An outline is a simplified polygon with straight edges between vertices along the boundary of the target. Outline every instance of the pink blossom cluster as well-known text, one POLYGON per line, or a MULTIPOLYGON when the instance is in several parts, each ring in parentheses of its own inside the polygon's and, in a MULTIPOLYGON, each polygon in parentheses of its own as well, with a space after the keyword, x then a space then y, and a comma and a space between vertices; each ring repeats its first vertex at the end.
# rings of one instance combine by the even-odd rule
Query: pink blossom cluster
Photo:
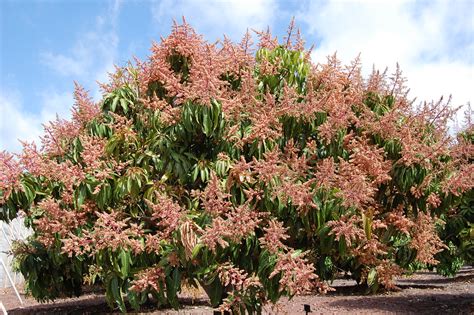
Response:
POLYGON ((96 212, 97 219, 92 230, 83 230, 83 234, 79 236, 71 234, 62 240, 63 245, 62 250, 70 256, 86 254, 93 255, 101 250, 108 249, 115 251, 121 249, 129 249, 136 255, 144 251, 144 244, 140 241, 144 236, 144 231, 140 226, 134 223, 129 223, 130 218, 120 219, 120 212, 113 211, 109 213, 105 212, 96 212))
POLYGON ((11 154, 5 151, 0 151, 0 189, 1 193, 0 198, 0 204, 6 202, 13 190, 20 189, 20 177, 22 170, 20 163, 15 159, 14 155, 11 154))
POLYGON ((77 212, 71 209, 64 208, 60 203, 60 202, 51 198, 45 198, 37 206, 38 211, 42 211, 42 216, 35 220, 34 222, 37 231, 39 235, 38 240, 44 244, 48 248, 52 247, 57 237, 61 238, 65 238, 77 228, 86 223, 86 214, 83 212, 77 212))
POLYGON ((157 199, 156 199, 155 203, 148 202, 148 206, 152 209, 152 220, 162 229, 158 232, 158 236, 162 239, 170 239, 172 233, 179 228, 184 211, 179 204, 174 201, 168 196, 161 193, 156 194, 157 199))
POLYGON ((325 291, 325 286, 318 280, 318 276, 316 275, 314 266, 304 258, 305 253, 299 253, 293 250, 289 250, 287 253, 281 252, 277 253, 278 259, 274 269, 269 277, 272 278, 279 274, 281 278, 279 281, 281 291, 286 290, 290 295, 301 294, 311 292, 315 289, 317 289, 322 292, 325 291))
POLYGON ((129 289, 136 292, 142 292, 150 288, 157 292, 160 292, 160 283, 164 283, 165 279, 165 274, 162 268, 158 266, 154 267, 151 267, 144 270, 139 273, 135 276, 135 280, 132 281, 132 285, 129 289))
POLYGON ((229 242, 238 243, 244 238, 253 234, 260 223, 264 214, 252 209, 246 204, 234 208, 223 216, 221 216, 214 218, 210 226, 206 227, 203 232, 201 239, 202 243, 209 247, 213 251, 215 251, 218 245, 224 248, 228 246, 229 242))
POLYGON ((439 262, 433 256, 442 250, 447 247, 441 240, 438 235, 436 230, 435 219, 429 214, 419 213, 413 225, 411 233, 412 239, 410 245, 411 248, 416 249, 417 253, 416 259, 420 262, 435 265, 439 262))
POLYGON ((259 238, 260 243, 262 247, 266 249, 271 253, 275 254, 282 250, 286 249, 288 247, 281 241, 284 241, 290 237, 286 234, 287 228, 284 227, 283 223, 273 219, 268 222, 268 227, 264 227, 263 229, 265 233, 263 237, 259 238))

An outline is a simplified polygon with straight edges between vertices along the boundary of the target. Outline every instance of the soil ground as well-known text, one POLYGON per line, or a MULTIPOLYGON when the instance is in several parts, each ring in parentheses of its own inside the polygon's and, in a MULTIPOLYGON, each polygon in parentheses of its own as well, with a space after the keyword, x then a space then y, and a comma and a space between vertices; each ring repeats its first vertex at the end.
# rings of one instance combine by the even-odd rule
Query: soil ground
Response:
MULTIPOLYGON (((308 304, 311 308, 311 314, 441 314, 474 314, 474 267, 463 267, 455 278, 445 278, 433 272, 426 271, 398 279, 397 284, 400 290, 374 295, 367 295, 357 287, 353 281, 345 280, 334 280, 333 287, 337 290, 324 296, 298 296, 289 301, 286 299, 281 301, 273 308, 269 306, 265 308, 265 314, 304 314, 303 305, 308 304)), ((22 294, 23 306, 19 303, 12 289, 0 289, 0 300, 10 314, 119 314, 108 308, 103 294, 99 292, 87 294, 78 298, 58 300, 53 303, 38 303, 33 299, 22 294)), ((152 306, 147 307, 141 312, 148 314, 213 314, 214 309, 209 306, 207 299, 201 296, 193 299, 189 295, 181 298, 183 308, 177 311, 166 309, 157 309, 152 306)))

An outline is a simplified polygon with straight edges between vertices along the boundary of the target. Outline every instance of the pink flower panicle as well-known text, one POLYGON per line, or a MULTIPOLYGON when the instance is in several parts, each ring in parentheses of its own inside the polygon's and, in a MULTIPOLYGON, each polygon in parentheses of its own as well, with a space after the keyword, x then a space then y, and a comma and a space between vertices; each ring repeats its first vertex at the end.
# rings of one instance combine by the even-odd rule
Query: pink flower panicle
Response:
POLYGON ((366 237, 364 230, 359 227, 358 224, 361 219, 355 215, 351 216, 347 215, 343 215, 339 220, 335 221, 328 221, 327 226, 331 228, 330 235, 334 235, 336 240, 339 241, 343 236, 345 242, 348 247, 352 247, 352 242, 357 242, 358 240, 365 239, 366 237))
POLYGON ((387 215, 385 220, 387 224, 387 225, 395 227, 396 229, 405 234, 408 235, 410 234, 410 231, 414 224, 412 220, 408 219, 405 215, 403 209, 403 205, 401 205, 395 209, 387 215))
POLYGON ((286 234, 287 228, 284 227, 282 223, 274 219, 273 219, 268 222, 268 227, 263 228, 265 233, 263 237, 259 238, 260 244, 270 252, 274 254, 280 252, 278 251, 287 249, 287 245, 284 245, 282 241, 284 241, 290 237, 286 234))
POLYGON ((152 218, 161 229, 158 234, 160 238, 165 239, 170 239, 172 233, 178 229, 180 225, 182 217, 184 212, 180 205, 174 201, 166 195, 161 193, 157 193, 155 203, 147 202, 152 211, 152 218))
POLYGON ((287 291, 290 296, 311 292, 316 288, 321 291, 325 290, 323 285, 319 282, 318 277, 315 273, 315 269, 313 265, 309 263, 304 257, 306 253, 300 253, 292 250, 286 253, 281 252, 277 254, 278 257, 277 262, 273 271, 269 277, 270 279, 279 274, 281 275, 280 282, 280 291, 287 291))
POLYGON ((430 214, 419 212, 414 225, 413 225, 411 233, 412 239, 410 247, 418 251, 417 252, 416 260, 422 263, 432 264, 435 265, 439 263, 433 256, 447 247, 441 240, 438 235, 436 231, 435 219, 430 216, 430 214))
POLYGON ((378 185, 386 182, 391 179, 389 173, 391 169, 391 162, 387 160, 384 160, 384 152, 383 148, 378 148, 372 145, 370 145, 366 139, 351 139, 347 146, 351 151, 350 159, 349 162, 365 173, 373 182, 374 185, 378 185))
POLYGON ((382 284, 386 289, 392 289, 396 288, 394 280, 397 277, 403 274, 403 269, 389 260, 386 259, 376 266, 376 271, 377 275, 378 283, 382 284))
POLYGON ((202 204, 204 210, 213 216, 217 216, 228 212, 231 206, 231 202, 227 200, 231 195, 225 192, 219 179, 214 172, 213 172, 209 181, 205 189, 200 197, 202 204))
POLYGON ((256 290, 261 291, 262 286, 257 276, 254 275, 250 276, 245 271, 233 266, 231 263, 227 262, 218 267, 217 272, 222 285, 230 290, 230 293, 220 306, 219 309, 222 311, 229 311, 245 304, 245 301, 248 297, 255 298, 255 294, 260 294, 261 292, 255 293, 256 290))
POLYGON ((225 214, 225 218, 221 217, 214 218, 211 225, 204 230, 201 240, 206 246, 213 251, 215 251, 218 244, 219 245, 224 248, 228 246, 229 242, 238 243, 246 237, 254 233, 255 229, 259 225, 262 220, 261 218, 264 214, 251 209, 248 204, 245 204, 234 208, 229 212, 225 214))
POLYGON ((55 121, 52 121, 47 124, 43 125, 44 129, 44 135, 40 137, 42 145, 41 150, 43 152, 50 157, 60 157, 64 155, 69 146, 73 139, 79 135, 80 131, 79 126, 73 122, 62 119, 61 120, 58 116, 55 121))
POLYGON ((223 286, 225 287, 230 286, 233 290, 238 291, 244 291, 248 289, 252 286, 260 286, 260 283, 256 277, 250 277, 245 271, 235 267, 230 263, 224 263, 218 267, 217 272, 223 286))
POLYGON ((58 201, 51 198, 45 198, 37 206, 39 210, 43 212, 42 216, 34 221, 34 223, 39 234, 38 240, 49 249, 54 243, 56 236, 63 238, 67 237, 69 233, 73 231, 78 227, 86 223, 85 213, 72 210, 63 209, 58 201))
POLYGON ((70 256, 74 255, 85 254, 86 250, 90 250, 89 255, 93 255, 102 250, 106 249, 110 249, 114 251, 120 249, 126 249, 130 250, 136 255, 144 251, 144 246, 140 240, 145 235, 142 227, 132 223, 128 223, 129 219, 120 219, 120 213, 114 211, 110 213, 102 212, 95 212, 97 219, 92 230, 85 230, 81 236, 63 239, 63 246, 62 250, 70 256))
POLYGON ((343 205, 347 207, 353 207, 362 210, 368 205, 373 204, 374 200, 373 198, 377 189, 368 178, 366 174, 356 166, 354 164, 345 161, 341 159, 339 165, 337 187, 341 190, 336 194, 343 198, 343 205))
POLYGON ((160 284, 164 284, 165 278, 165 274, 163 268, 156 266, 158 267, 154 267, 148 268, 140 272, 135 276, 135 280, 131 282, 132 286, 130 288, 131 291, 138 292, 143 292, 149 289, 151 289, 157 292, 160 292, 160 284))
POLYGON ((312 209, 318 208, 317 207, 313 200, 314 194, 312 189, 313 179, 303 183, 299 182, 295 182, 288 180, 283 180, 282 183, 274 188, 273 195, 275 197, 279 197, 281 201, 285 203, 291 200, 291 204, 296 207, 300 215, 304 215, 308 213, 312 209))
POLYGON ((12 192, 12 191, 20 189, 21 191, 20 181, 20 177, 22 173, 22 169, 21 165, 15 156, 5 151, 0 151, 0 206, 6 202, 12 192))
MULTIPOLYGON (((87 135, 83 135, 79 137, 83 148, 81 155, 82 160, 84 164, 85 171, 89 173, 100 172, 100 170, 104 168, 104 161, 102 160, 105 154, 106 139, 87 135)), ((107 171, 111 171, 108 168, 107 171)), ((100 176, 102 180, 102 176, 100 176)))
POLYGON ((58 162, 37 150, 36 145, 34 144, 23 143, 24 148, 22 153, 20 156, 20 162, 24 169, 35 176, 44 176, 48 181, 61 183, 65 186, 61 196, 63 202, 68 203, 72 203, 72 197, 74 190, 85 178, 85 174, 81 166, 73 164, 69 159, 62 162, 58 162))
POLYGON ((99 106, 95 103, 94 103, 86 90, 75 81, 75 89, 74 94, 75 104, 72 110, 72 121, 78 124, 81 128, 85 127, 87 123, 91 122, 91 121, 99 116, 101 112, 99 106))

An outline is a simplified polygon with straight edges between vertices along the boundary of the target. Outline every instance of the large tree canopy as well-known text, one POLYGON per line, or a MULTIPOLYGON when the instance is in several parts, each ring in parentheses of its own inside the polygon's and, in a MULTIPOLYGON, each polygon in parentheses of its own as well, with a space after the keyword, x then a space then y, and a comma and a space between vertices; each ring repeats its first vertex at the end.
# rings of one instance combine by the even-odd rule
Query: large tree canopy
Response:
POLYGON ((358 59, 343 67, 334 55, 324 63, 313 63, 300 38, 291 28, 281 44, 268 32, 257 33, 258 44, 254 46, 248 33, 238 45, 227 39, 210 45, 186 23, 174 26, 170 35, 152 46, 150 58, 117 69, 103 89, 103 99, 96 105, 77 84, 71 121, 59 120, 46 125, 41 147, 26 142, 20 155, 0 154, 0 219, 7 221, 21 214, 34 233, 25 241, 16 243, 13 251, 16 267, 25 277, 28 291, 40 301, 80 293, 85 283, 104 286, 109 302, 125 311, 124 297, 137 310, 152 294, 156 303, 179 307, 177 296, 183 286, 203 286, 213 304, 239 311, 259 312, 264 303, 277 301, 280 296, 328 290, 327 282, 343 271, 373 289, 394 287, 393 278, 406 271, 435 266, 444 274, 452 274, 465 262, 473 262, 474 170, 474 129, 471 121, 454 140, 445 127, 452 112, 448 102, 427 103, 416 108, 407 98, 405 84, 399 69, 391 76, 375 71, 364 80, 358 59))

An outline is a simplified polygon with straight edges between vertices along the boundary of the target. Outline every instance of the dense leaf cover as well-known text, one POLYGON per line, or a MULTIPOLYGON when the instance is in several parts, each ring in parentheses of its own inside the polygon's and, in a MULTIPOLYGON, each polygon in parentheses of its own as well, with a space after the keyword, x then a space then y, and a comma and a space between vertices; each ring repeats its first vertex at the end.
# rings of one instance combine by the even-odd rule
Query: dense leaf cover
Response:
POLYGON ((79 294, 86 283, 104 286, 109 303, 126 311, 125 301, 137 309, 152 296, 157 303, 179 308, 177 295, 184 286, 203 286, 214 305, 240 312, 260 312, 263 303, 306 292, 326 292, 329 281, 342 272, 375 290, 380 286, 392 289, 394 276, 420 268, 436 266, 445 275, 453 274, 462 264, 473 262, 474 170, 474 130, 470 119, 455 140, 448 135, 446 124, 452 113, 448 102, 429 103, 415 108, 407 98, 403 79, 399 70, 392 76, 375 71, 364 80, 357 58, 350 66, 342 66, 334 55, 325 63, 313 64, 298 34, 291 28, 281 44, 268 32, 257 33, 258 44, 254 46, 248 33, 239 45, 227 40, 210 45, 187 24, 174 25, 170 36, 152 46, 150 59, 119 68, 103 86, 104 98, 96 105, 77 84, 72 121, 58 120, 46 126, 41 148, 26 142, 22 153, 16 156, 3 151, 0 157, 0 219, 7 221, 21 214, 34 233, 24 242, 17 242, 13 250, 17 269, 25 276, 27 288, 36 299, 46 300, 79 294))

